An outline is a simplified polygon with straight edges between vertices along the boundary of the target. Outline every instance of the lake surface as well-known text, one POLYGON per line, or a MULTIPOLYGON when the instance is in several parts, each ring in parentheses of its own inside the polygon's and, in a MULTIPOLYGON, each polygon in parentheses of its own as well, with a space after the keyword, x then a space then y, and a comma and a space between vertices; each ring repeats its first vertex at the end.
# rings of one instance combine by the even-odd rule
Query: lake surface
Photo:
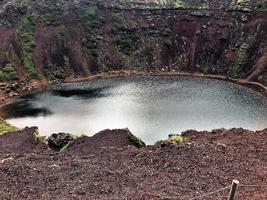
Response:
POLYGON ((224 81, 187 77, 134 77, 130 78, 105 79, 87 82, 63 84, 54 87, 44 91, 22 97, 16 102, 6 106, 1 109, 1 113, 6 116, 8 122, 18 127, 22 128, 26 126, 38 126, 40 130, 41 134, 48 136, 53 133, 62 132, 72 133, 78 135, 85 134, 90 136, 99 131, 104 129, 129 128, 132 133, 146 142, 150 144, 162 139, 167 139, 168 134, 180 133, 188 129, 205 130, 210 130, 223 127, 225 128, 240 127, 253 130, 259 130, 267 127, 267 100, 262 96, 250 89, 224 81))

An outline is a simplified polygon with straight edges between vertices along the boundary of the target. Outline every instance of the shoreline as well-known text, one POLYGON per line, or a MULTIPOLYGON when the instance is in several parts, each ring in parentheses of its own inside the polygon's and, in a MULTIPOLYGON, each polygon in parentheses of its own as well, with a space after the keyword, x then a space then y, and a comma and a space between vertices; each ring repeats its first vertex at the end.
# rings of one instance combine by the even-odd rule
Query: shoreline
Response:
POLYGON ((69 77, 61 82, 51 82, 40 80, 42 81, 35 81, 30 84, 30 90, 20 92, 16 95, 11 97, 5 93, 0 95, 0 107, 2 107, 13 102, 19 97, 33 92, 37 92, 48 88, 54 85, 64 83, 70 83, 81 82, 92 81, 100 79, 125 78, 127 77, 144 76, 166 76, 183 77, 181 76, 188 77, 192 77, 210 79, 226 81, 246 87, 247 87, 253 90, 266 98, 267 98, 267 87, 261 84, 262 83, 248 81, 245 79, 236 79, 230 78, 226 76, 220 75, 207 74, 199 73, 177 72, 164 72, 160 71, 148 72, 136 70, 121 70, 117 71, 113 71, 101 73, 96 74, 85 77, 69 77))
POLYGON ((250 88, 264 96, 266 99, 267 97, 267 86, 262 85, 261 83, 248 81, 245 79, 234 79, 226 76, 209 74, 206 75, 202 73, 198 73, 178 72, 167 72, 157 71, 150 73, 149 72, 129 70, 125 71, 121 70, 122 71, 112 71, 108 73, 101 73, 87 77, 71 79, 65 81, 62 83, 69 83, 80 82, 91 81, 99 79, 120 78, 126 77, 143 76, 173 76, 180 77, 178 76, 195 77, 200 78, 211 79, 220 80, 229 82, 243 86, 250 88))

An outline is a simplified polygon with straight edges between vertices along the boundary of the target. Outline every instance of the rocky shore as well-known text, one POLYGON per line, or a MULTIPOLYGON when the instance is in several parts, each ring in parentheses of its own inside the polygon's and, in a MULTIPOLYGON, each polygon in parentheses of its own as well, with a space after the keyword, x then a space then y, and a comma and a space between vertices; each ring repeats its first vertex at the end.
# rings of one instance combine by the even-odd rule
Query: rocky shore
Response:
MULTIPOLYGON (((241 129, 226 130, 222 129, 206 132, 189 131, 182 133, 182 140, 167 140, 152 146, 145 146, 127 130, 106 130, 96 134, 92 137, 69 138, 64 134, 52 136, 48 141, 38 135, 37 128, 32 127, 16 132, 6 133, 0 137, 0 196, 4 199, 189 199, 230 185, 233 178, 240 180, 241 185, 264 185, 267 181, 266 159, 267 145, 267 130, 253 132, 241 129), (50 145, 58 145, 62 142, 65 144, 61 151, 52 150, 50 145)), ((263 199, 262 197, 267 195, 267 187, 239 187, 236 199, 248 200, 255 199, 263 199)), ((229 188, 218 193, 205 197, 205 199, 227 199, 229 188)))

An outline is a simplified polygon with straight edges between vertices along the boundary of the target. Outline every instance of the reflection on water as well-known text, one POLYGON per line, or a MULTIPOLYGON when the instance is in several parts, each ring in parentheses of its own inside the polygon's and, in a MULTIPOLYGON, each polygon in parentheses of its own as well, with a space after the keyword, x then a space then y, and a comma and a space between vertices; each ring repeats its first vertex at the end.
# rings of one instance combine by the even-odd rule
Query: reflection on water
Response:
POLYGON ((104 87, 102 88, 96 88, 78 89, 79 88, 73 89, 55 89, 51 91, 52 94, 57 96, 66 97, 73 97, 73 96, 85 99, 92 98, 98 98, 103 97, 105 93, 101 92, 108 88, 109 87, 104 87))
POLYGON ((10 123, 19 127, 30 126, 34 125, 39 127, 42 134, 49 135, 55 132, 69 132, 73 134, 86 134, 91 135, 101 130, 108 128, 112 129, 117 128, 124 128, 128 127, 133 133, 149 144, 161 139, 166 139, 168 134, 181 132, 189 129, 208 130, 224 127, 226 128, 239 127, 256 130, 257 129, 262 129, 267 127, 267 101, 261 96, 251 90, 238 85, 221 81, 187 77, 134 77, 136 78, 120 79, 99 80, 81 83, 61 84, 49 90, 34 94, 25 96, 16 103, 6 106, 2 110, 6 115, 10 123))
POLYGON ((44 107, 34 107, 30 101, 25 99, 23 101, 19 101, 12 104, 8 105, 4 107, 4 111, 6 116, 3 117, 14 118, 21 118, 29 116, 34 117, 51 115, 52 113, 52 111, 44 107))

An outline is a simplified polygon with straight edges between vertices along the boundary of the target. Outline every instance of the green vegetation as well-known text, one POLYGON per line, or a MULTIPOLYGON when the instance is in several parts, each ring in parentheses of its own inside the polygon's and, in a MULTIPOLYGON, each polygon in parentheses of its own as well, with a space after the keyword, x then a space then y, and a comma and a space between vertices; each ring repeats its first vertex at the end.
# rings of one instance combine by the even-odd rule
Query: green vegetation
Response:
POLYGON ((33 23, 36 24, 40 23, 48 25, 52 25, 57 26, 61 24, 62 16, 63 12, 62 7, 60 7, 55 5, 53 6, 46 6, 45 9, 39 11, 33 12, 30 15, 33 23))
POLYGON ((247 52, 249 48, 249 44, 245 43, 242 43, 242 44, 238 50, 237 54, 237 58, 235 64, 229 68, 228 73, 231 77, 235 78, 239 77, 241 68, 246 62, 248 58, 247 52))
POLYGON ((7 81, 14 80, 18 79, 17 73, 16 72, 11 64, 8 64, 4 66, 0 71, 0 81, 7 81))
MULTIPOLYGON (((121 34, 118 35, 115 40, 115 44, 124 55, 128 56, 132 56, 134 52, 138 50, 140 43, 140 35, 139 35, 134 31, 136 30, 130 30, 128 22, 123 18, 122 13, 116 13, 114 10, 111 14, 112 21, 114 25, 115 28, 119 31, 121 31, 121 34)), ((128 60, 127 57, 126 60, 128 60)))
POLYGON ((40 21, 50 25, 59 25, 58 16, 59 14, 52 12, 51 13, 47 13, 41 16, 40 20, 39 18, 40 21))
POLYGON ((135 146, 138 148, 141 148, 146 146, 146 144, 139 138, 138 138, 135 136, 127 129, 127 134, 129 139, 133 144, 135 146))
POLYGON ((123 30, 127 29, 129 25, 128 24, 126 20, 124 20, 124 19, 121 15, 123 14, 121 13, 115 13, 114 10, 111 14, 112 21, 116 29, 117 28, 119 30, 123 30))
MULTIPOLYGON (((68 73, 70 70, 70 61, 68 56, 65 55, 63 56, 64 62, 63 66, 59 66, 51 65, 46 66, 43 70, 44 75, 45 75, 48 80, 63 80, 67 77, 68 73)), ((63 33, 60 31, 58 35, 58 37, 62 38, 64 33, 63 33)))
POLYGON ((64 66, 67 68, 71 67, 70 66, 70 60, 68 56, 64 55, 64 66))
POLYGON ((39 129, 36 129, 35 133, 34 134, 36 140, 41 142, 42 143, 46 145, 48 145, 48 141, 47 141, 45 136, 41 136, 40 131, 39 133, 39 129))
POLYGON ((171 141, 178 143, 185 141, 184 140, 184 139, 181 135, 175 134, 171 135, 170 135, 168 140, 171 141))
POLYGON ((121 34, 120 37, 115 40, 115 44, 117 45, 121 52, 128 56, 131 56, 134 51, 138 50, 139 46, 139 42, 140 38, 137 34, 133 33, 128 33, 124 34, 121 34))
POLYGON ((22 46, 24 57, 24 65, 28 73, 30 79, 39 79, 40 77, 33 63, 32 56, 34 45, 34 29, 35 27, 31 19, 28 15, 25 15, 21 17, 21 23, 20 21, 21 28, 23 33, 21 37, 22 46))
POLYGON ((155 143, 155 145, 159 145, 164 146, 169 143, 171 142, 180 143, 185 141, 185 138, 182 136, 178 134, 171 134, 167 140, 161 140, 155 143))
POLYGON ((82 9, 80 13, 80 16, 84 30, 85 34, 85 44, 86 46, 90 51, 93 56, 97 57, 97 34, 96 30, 101 26, 102 22, 102 18, 98 12, 96 7, 89 7, 82 9))
POLYGON ((19 130, 15 127, 11 125, 4 121, 5 120, 0 119, 0 135, 2 135, 6 133, 14 131, 18 131, 19 130))
POLYGON ((62 67, 58 67, 51 65, 50 65, 43 69, 44 76, 45 75, 48 80, 64 80, 66 78, 66 74, 68 70, 68 69, 67 65, 65 68, 65 66, 61 68, 62 67))

